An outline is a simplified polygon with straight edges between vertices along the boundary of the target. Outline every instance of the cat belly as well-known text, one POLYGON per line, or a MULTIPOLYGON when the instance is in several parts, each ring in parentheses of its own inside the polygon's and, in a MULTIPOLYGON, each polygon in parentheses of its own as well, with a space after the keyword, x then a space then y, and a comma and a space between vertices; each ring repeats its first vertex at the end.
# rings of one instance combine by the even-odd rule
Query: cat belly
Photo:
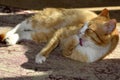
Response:
POLYGON ((23 22, 19 23, 16 27, 16 33, 19 34, 19 40, 23 39, 32 40, 32 36, 31 35, 34 30, 32 27, 32 23, 28 20, 24 20, 23 22), (18 27, 18 28, 17 29, 17 27, 18 27))
POLYGON ((50 33, 39 31, 38 32, 34 32, 31 34, 32 40, 33 40, 38 43, 44 42, 48 42, 52 36, 54 34, 52 32, 50 33))

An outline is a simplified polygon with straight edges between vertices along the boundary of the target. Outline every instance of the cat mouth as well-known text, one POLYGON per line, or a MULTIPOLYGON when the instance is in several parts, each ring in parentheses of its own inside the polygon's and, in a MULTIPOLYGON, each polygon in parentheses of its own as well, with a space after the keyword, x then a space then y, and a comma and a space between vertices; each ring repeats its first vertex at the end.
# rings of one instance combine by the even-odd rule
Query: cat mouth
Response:
POLYGON ((79 44, 82 46, 83 46, 82 39, 81 37, 79 40, 79 44))

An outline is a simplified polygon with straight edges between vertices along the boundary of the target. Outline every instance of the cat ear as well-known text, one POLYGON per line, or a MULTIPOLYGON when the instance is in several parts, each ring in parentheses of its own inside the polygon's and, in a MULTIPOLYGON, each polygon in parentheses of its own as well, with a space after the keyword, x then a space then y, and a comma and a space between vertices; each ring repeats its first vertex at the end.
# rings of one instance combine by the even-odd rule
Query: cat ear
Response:
POLYGON ((112 19, 110 20, 106 23, 104 25, 104 30, 106 34, 110 34, 113 30, 114 32, 114 30, 116 27, 116 23, 117 23, 116 19, 112 19))
POLYGON ((111 18, 109 16, 109 10, 105 8, 106 9, 103 9, 101 13, 100 12, 99 16, 103 16, 107 18, 111 18))

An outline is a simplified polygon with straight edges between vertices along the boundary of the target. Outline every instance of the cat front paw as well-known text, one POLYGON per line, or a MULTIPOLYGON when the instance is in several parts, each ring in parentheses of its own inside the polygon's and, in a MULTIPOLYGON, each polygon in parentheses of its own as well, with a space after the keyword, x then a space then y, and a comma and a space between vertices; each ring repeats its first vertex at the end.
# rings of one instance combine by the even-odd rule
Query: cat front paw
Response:
POLYGON ((35 63, 40 64, 41 64, 46 61, 46 57, 39 54, 37 54, 35 58, 35 63))

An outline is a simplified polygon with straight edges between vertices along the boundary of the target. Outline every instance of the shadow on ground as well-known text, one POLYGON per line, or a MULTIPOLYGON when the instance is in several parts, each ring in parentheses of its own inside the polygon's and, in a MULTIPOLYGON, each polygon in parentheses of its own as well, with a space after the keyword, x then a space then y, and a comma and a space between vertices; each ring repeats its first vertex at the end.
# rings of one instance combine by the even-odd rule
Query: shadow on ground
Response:
MULTIPOLYGON (((47 60, 47 61, 42 64, 39 65, 34 63, 35 56, 42 48, 45 44, 46 43, 40 44, 36 44, 35 42, 27 40, 22 40, 19 44, 19 45, 10 46, 6 47, 5 45, 4 49, 2 46, 0 49, 0 67, 0 72, 2 72, 4 73, 1 73, 1 77, 0 79, 7 80, 28 80, 32 79, 45 80, 70 80, 68 79, 73 80, 116 80, 120 79, 120 59, 115 58, 111 59, 104 59, 100 61, 92 63, 83 63, 75 61, 69 59, 64 57, 60 54, 61 52, 58 47, 55 49, 47 60), (2 79, 2 75, 7 77, 3 77, 2 79), (6 74, 8 75, 3 75, 6 74), (12 77, 11 75, 12 73, 12 77)), ((112 54, 114 54, 113 52, 112 54)))

